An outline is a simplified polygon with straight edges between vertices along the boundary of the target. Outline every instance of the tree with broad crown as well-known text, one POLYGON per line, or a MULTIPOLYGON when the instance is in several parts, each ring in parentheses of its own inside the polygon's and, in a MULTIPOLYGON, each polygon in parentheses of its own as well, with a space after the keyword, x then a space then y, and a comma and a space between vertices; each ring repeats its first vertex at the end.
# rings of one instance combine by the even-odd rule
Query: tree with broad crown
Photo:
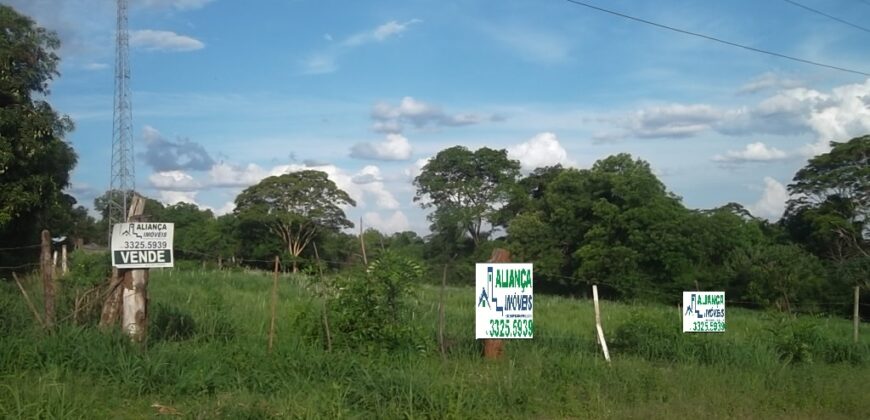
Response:
POLYGON ((44 99, 49 93, 49 82, 58 75, 57 66, 60 58, 55 53, 60 45, 57 35, 35 25, 33 20, 18 13, 9 6, 0 5, 0 108, 0 245, 13 246, 22 242, 33 243, 39 229, 47 227, 48 213, 66 198, 61 191, 69 185, 69 174, 78 159, 70 145, 63 140, 63 136, 74 127, 69 117, 58 115, 44 99))
POLYGON ((783 223, 794 239, 804 243, 817 254, 841 262, 857 257, 870 258, 870 249, 867 238, 870 233, 870 224, 867 219, 870 215, 870 135, 854 138, 845 143, 831 142, 832 151, 811 158, 805 167, 798 171, 788 188, 791 198, 788 203, 783 223))
POLYGON ((436 207, 436 211, 429 215, 429 220, 433 222, 436 231, 458 227, 460 232, 469 233, 476 247, 487 234, 481 230, 484 222, 492 222, 497 207, 507 202, 511 191, 519 175, 520 166, 519 162, 508 158, 506 150, 495 150, 484 147, 473 152, 462 146, 455 146, 441 151, 423 167, 421 173, 413 181, 418 190, 413 201, 420 202, 422 208, 436 207))
POLYGON ((237 196, 235 213, 241 219, 266 225, 271 232, 279 237, 293 259, 293 272, 298 271, 297 259, 320 230, 336 231, 355 226, 346 217, 340 206, 345 205, 355 206, 356 202, 344 191, 340 189, 328 178, 325 172, 313 170, 304 170, 277 176, 267 177, 254 186, 249 187, 237 196))

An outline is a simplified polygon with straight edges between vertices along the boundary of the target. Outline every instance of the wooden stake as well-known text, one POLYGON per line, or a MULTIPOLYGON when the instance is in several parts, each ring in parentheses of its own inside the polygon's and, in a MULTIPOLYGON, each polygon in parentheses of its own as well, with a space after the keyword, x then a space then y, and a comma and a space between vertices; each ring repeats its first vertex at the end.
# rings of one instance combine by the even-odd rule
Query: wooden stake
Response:
POLYGON ((609 363, 611 362, 608 349, 605 338, 601 322, 599 303, 597 285, 592 285, 594 305, 596 327, 596 331, 599 344, 600 344, 606 361, 609 363))
POLYGON ((45 326, 44 322, 34 304, 30 299, 28 294, 21 284, 17 275, 14 271, 12 275, 25 300, 25 301, 32 312, 35 318, 40 325, 44 328, 45 326))
POLYGON ((438 321, 438 338, 440 351, 443 359, 446 360, 446 350, 444 334, 445 328, 445 309, 444 302, 446 287, 447 266, 445 263, 443 270, 442 280, 439 300, 438 321))
POLYGON ((51 258, 51 240, 49 230, 43 230, 41 234, 41 239, 42 275, 44 294, 43 298, 44 302, 44 326, 49 329, 54 327, 55 322, 55 290, 53 278, 53 268, 51 258))
POLYGON ((271 316, 270 328, 269 337, 268 348, 268 352, 271 353, 273 346, 275 331, 276 312, 277 300, 278 281, 279 265, 279 257, 275 255, 274 272, 274 277, 272 293, 271 316))
POLYGON ((860 290, 860 286, 855 286, 854 293, 854 300, 853 323, 853 339, 855 343, 858 343, 859 329, 860 317, 859 308, 860 290))
POLYGON ((364 236, 363 221, 362 217, 360 217, 360 232, 359 236, 363 261, 366 267, 368 267, 368 265, 365 246, 364 236))

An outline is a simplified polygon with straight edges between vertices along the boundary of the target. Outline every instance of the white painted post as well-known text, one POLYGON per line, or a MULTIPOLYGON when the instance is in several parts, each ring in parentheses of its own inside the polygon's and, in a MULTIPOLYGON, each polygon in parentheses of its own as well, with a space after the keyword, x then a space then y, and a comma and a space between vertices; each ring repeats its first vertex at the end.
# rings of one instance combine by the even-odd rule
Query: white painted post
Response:
POLYGON ((592 285, 593 293, 594 307, 595 313, 596 331, 599 344, 600 344, 606 361, 609 363, 611 362, 608 349, 605 338, 603 330, 601 323, 599 303, 597 285, 592 285))
POLYGON ((859 303, 860 295, 860 286, 855 286, 854 293, 854 301, 853 324, 853 339, 855 343, 858 343, 859 332, 860 314, 859 308, 860 302, 859 303))
POLYGON ((63 244, 61 248, 61 270, 63 275, 66 275, 68 272, 68 262, 67 245, 63 244))

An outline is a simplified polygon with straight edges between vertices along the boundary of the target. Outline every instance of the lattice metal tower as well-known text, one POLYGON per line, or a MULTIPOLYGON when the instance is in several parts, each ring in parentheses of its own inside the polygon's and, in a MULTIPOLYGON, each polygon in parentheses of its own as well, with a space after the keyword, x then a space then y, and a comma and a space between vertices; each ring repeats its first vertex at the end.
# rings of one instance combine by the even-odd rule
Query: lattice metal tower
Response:
POLYGON ((114 100, 111 175, 109 194, 109 227, 110 231, 113 223, 120 223, 126 221, 126 211, 128 207, 129 195, 135 188, 134 147, 132 135, 132 109, 131 96, 129 84, 130 80, 128 16, 128 0, 117 0, 117 19, 114 100))

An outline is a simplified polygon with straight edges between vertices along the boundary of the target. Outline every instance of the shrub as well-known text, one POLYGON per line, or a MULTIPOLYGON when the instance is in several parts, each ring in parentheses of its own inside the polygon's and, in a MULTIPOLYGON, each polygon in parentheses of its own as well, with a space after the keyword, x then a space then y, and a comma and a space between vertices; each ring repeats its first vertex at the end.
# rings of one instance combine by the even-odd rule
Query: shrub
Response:
MULTIPOLYGON (((376 348, 393 349, 408 346, 419 349, 425 349, 425 341, 419 330, 410 321, 410 312, 408 301, 413 295, 414 286, 422 280, 423 267, 412 259, 387 251, 371 263, 364 274, 338 278, 327 285, 327 304, 334 343, 343 343, 351 347, 376 348)), ((315 317, 308 317, 313 321, 315 317)))

